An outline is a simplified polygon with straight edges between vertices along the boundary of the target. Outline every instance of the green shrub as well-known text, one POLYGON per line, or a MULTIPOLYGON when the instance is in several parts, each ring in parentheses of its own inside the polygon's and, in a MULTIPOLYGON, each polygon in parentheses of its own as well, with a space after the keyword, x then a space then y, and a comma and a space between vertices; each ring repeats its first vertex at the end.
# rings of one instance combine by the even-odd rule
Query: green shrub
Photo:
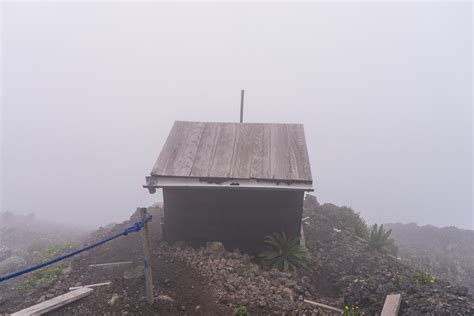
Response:
MULTIPOLYGON (((66 268, 67 264, 63 262, 59 262, 52 265, 47 266, 34 271, 28 274, 24 281, 18 286, 18 291, 24 291, 33 288, 33 286, 49 281, 58 277, 61 273, 62 269, 66 268)), ((41 256, 42 259, 37 263, 45 262, 71 251, 75 248, 75 245, 71 243, 64 243, 62 244, 50 245, 43 250, 41 256)))
POLYGON ((240 306, 236 308, 233 313, 234 316, 247 316, 248 314, 247 308, 244 306, 240 306))
POLYGON ((414 274, 413 279, 416 284, 420 284, 429 285, 433 284, 436 282, 436 278, 435 276, 425 272, 418 272, 414 274))
POLYGON ((272 234, 274 235, 266 236, 264 241, 267 247, 268 248, 259 255, 263 264, 284 271, 289 271, 287 270, 295 271, 301 268, 306 268, 310 258, 310 254, 304 247, 300 246, 298 238, 288 239, 284 233, 279 234, 277 233, 272 234))
POLYGON ((62 269, 66 268, 68 266, 63 263, 59 263, 39 269, 28 274, 26 278, 23 281, 17 288, 20 292, 26 291, 31 289, 35 286, 39 284, 47 282, 56 278, 61 274, 62 269))
POLYGON ((383 224, 379 226, 375 223, 369 230, 368 240, 368 244, 370 248, 374 249, 383 253, 391 253, 395 249, 394 240, 390 237, 391 233, 391 229, 387 231, 383 228, 383 224))
POLYGON ((355 212, 354 210, 349 207, 344 206, 339 208, 340 216, 345 229, 362 238, 366 238, 368 234, 368 230, 366 222, 361 218, 360 214, 355 212))
POLYGON ((368 228, 366 223, 361 217, 359 213, 355 212, 352 208, 345 206, 339 207, 335 205, 331 204, 324 204, 322 207, 323 209, 341 228, 352 233, 361 238, 366 239, 368 235, 368 228))

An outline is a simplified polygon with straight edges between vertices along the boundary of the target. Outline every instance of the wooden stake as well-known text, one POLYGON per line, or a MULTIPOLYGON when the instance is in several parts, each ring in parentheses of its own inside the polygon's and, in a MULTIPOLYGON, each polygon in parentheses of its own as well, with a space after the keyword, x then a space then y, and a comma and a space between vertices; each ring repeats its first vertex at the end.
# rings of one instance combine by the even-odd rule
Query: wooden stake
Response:
POLYGON ((301 223, 300 228, 301 226, 300 235, 300 246, 304 247, 305 249, 306 247, 305 238, 303 226, 301 223))
MULTIPOLYGON (((152 305, 154 300, 153 291, 152 273, 151 266, 151 252, 149 236, 148 223, 145 223, 144 226, 142 236, 144 256, 144 270, 145 280, 146 296, 148 304, 152 305)), ((140 213, 142 221, 146 219, 148 215, 146 208, 139 208, 140 213)))

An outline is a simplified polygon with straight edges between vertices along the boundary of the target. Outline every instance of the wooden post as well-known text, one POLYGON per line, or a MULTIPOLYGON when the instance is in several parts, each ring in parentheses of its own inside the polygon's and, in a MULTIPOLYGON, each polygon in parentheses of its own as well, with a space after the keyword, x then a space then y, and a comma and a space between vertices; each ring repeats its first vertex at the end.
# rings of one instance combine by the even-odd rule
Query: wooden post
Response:
POLYGON ((241 99, 240 116, 240 123, 243 123, 243 119, 244 103, 244 90, 241 90, 241 99))
MULTIPOLYGON (((145 280, 146 296, 148 304, 152 305, 154 300, 153 291, 152 273, 151 266, 151 252, 149 236, 148 223, 145 222, 142 235, 143 246, 144 258, 144 270, 145 280)), ((142 221, 146 219, 148 215, 146 208, 139 208, 140 213, 142 221)))
POLYGON ((305 238, 303 226, 303 222, 301 222, 300 239, 300 246, 304 247, 305 249, 306 247, 305 238))

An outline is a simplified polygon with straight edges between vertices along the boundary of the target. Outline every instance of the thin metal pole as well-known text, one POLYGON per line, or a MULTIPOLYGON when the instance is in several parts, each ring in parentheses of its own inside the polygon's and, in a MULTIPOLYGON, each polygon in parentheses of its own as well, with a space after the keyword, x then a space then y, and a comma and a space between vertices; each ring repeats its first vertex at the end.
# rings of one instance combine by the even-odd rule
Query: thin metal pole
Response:
MULTIPOLYGON (((152 305, 154 300, 153 291, 152 273, 151 266, 151 249, 149 235, 148 223, 146 222, 144 225, 142 236, 144 257, 144 270, 145 280, 146 296, 148 304, 152 305)), ((142 222, 148 217, 147 210, 146 208, 139 208, 140 213, 142 222)))
POLYGON ((243 119, 244 103, 244 95, 245 91, 243 90, 241 90, 241 99, 240 116, 240 123, 243 123, 243 119))

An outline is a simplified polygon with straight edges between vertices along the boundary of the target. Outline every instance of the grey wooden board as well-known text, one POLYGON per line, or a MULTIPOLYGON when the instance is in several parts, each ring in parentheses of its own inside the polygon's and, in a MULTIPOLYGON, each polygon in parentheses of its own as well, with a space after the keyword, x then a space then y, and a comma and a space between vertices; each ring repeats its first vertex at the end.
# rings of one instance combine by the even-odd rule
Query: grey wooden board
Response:
POLYGON ((175 176, 189 176, 202 135, 204 127, 204 123, 200 122, 192 122, 186 126, 186 135, 183 144, 181 144, 180 148, 177 152, 177 157, 173 164, 173 169, 168 172, 175 176))
POLYGON ((220 126, 219 133, 214 154, 212 161, 212 165, 209 173, 209 177, 229 178, 231 175, 231 167, 234 148, 237 130, 237 124, 225 123, 220 126))
POLYGON ((264 126, 260 124, 256 124, 253 129, 252 144, 252 148, 250 166, 251 166, 250 171, 250 178, 255 178, 260 179, 264 178, 263 167, 263 162, 264 148, 263 144, 264 140, 264 126))
POLYGON ((255 127, 254 125, 248 124, 239 124, 237 130, 235 144, 233 154, 231 170, 232 170, 231 178, 237 178, 246 179, 250 178, 251 163, 252 153, 252 146, 253 144, 252 139, 255 127))
POLYGON ((169 158, 166 163, 164 172, 169 175, 174 174, 175 171, 180 169, 180 166, 176 165, 178 160, 185 150, 187 143, 187 138, 189 130, 193 128, 191 124, 184 124, 183 126, 176 129, 175 136, 177 137, 177 141, 173 143, 175 145, 172 149, 169 154, 169 158))
POLYGON ((167 169, 168 165, 172 167, 176 156, 176 152, 181 141, 186 123, 181 121, 176 121, 173 126, 161 151, 157 161, 154 166, 151 174, 168 175, 167 169))
POLYGON ((158 176, 171 176, 182 177, 247 179, 270 180, 291 180, 312 183, 310 164, 306 144, 303 125, 299 124, 231 123, 193 122, 176 121, 152 170, 151 175, 158 176))
POLYGON ((288 130, 287 125, 279 124, 272 124, 271 127, 270 145, 271 151, 270 158, 271 156, 271 161, 270 165, 271 170, 271 174, 274 179, 291 179, 290 172, 289 144, 288 130))
POLYGON ((381 316, 397 316, 399 312, 399 309, 401 301, 401 294, 391 294, 386 297, 383 308, 381 314, 381 316))
POLYGON ((271 179, 276 178, 272 175, 271 164, 272 166, 271 159, 272 161, 271 150, 271 125, 266 123, 263 127, 263 132, 262 155, 262 172, 261 179, 271 179))
POLYGON ((65 305, 80 299, 90 294, 94 290, 91 288, 82 287, 77 289, 43 302, 24 309, 12 314, 12 316, 24 316, 41 315, 65 305))
POLYGON ((205 125, 199 146, 195 157, 190 175, 192 177, 205 177, 209 176, 209 171, 211 167, 219 133, 220 125, 216 124, 205 124, 205 125))
POLYGON ((308 154, 307 150, 303 125, 292 124, 288 125, 289 143, 290 170, 290 175, 291 179, 307 180, 310 181, 311 179, 311 173, 308 154))

